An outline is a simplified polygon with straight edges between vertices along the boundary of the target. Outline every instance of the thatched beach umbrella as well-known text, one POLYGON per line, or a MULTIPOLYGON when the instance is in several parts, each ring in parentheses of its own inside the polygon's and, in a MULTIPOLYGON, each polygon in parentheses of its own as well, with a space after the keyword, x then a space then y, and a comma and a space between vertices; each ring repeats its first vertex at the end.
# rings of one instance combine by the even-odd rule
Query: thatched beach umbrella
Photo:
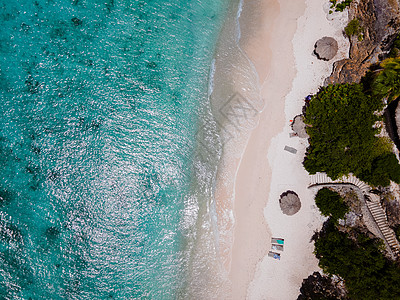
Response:
POLYGON ((336 40, 334 38, 330 37, 323 37, 316 42, 315 47, 314 53, 316 54, 319 59, 325 60, 329 60, 331 59, 337 54, 338 50, 338 44, 336 40))
POLYGON ((290 216, 293 215, 299 211, 301 207, 301 203, 299 198, 297 194, 295 192, 291 191, 284 192, 286 193, 281 194, 279 201, 280 205, 280 207, 283 213, 290 216))
POLYGON ((303 119, 302 115, 297 115, 294 119, 292 124, 292 128, 295 133, 296 133, 298 137, 303 138, 308 138, 308 135, 306 131, 306 126, 304 122, 303 123, 303 119))

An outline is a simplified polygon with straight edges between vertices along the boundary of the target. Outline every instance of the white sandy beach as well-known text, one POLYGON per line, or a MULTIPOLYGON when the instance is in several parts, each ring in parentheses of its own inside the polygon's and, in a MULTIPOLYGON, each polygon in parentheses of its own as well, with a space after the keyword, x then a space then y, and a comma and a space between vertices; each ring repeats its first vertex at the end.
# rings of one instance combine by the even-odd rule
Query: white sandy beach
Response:
POLYGON ((333 62, 348 55, 348 43, 341 32, 347 23, 347 12, 328 14, 329 1, 312 0, 300 1, 278 0, 245 0, 240 21, 243 32, 241 47, 253 62, 258 72, 261 85, 261 95, 265 105, 259 119, 258 125, 252 130, 238 168, 234 189, 234 238, 229 276, 232 283, 232 299, 296 299, 303 279, 319 269, 317 260, 313 254, 313 246, 310 240, 314 232, 321 227, 323 220, 315 206, 313 199, 315 191, 308 189, 308 175, 301 164, 307 144, 307 140, 288 136, 291 131, 290 122, 296 115, 301 114, 305 96, 318 90, 327 76, 331 73, 333 62), (324 36, 334 37, 339 42, 339 52, 334 59, 328 62, 319 60, 312 54, 315 42, 324 36), (292 216, 287 216, 282 213, 279 206, 279 195, 288 190, 295 191, 300 197, 302 204, 300 211, 292 216), (285 238, 285 247, 279 261, 266 256, 271 246, 271 236, 285 238), (296 155, 283 150, 286 145, 297 149, 296 155))

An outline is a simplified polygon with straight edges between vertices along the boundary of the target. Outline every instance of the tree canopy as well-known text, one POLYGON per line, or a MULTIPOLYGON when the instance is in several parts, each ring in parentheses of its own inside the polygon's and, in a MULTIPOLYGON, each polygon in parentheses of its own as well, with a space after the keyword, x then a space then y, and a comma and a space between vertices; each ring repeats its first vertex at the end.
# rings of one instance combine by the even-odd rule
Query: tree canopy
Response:
POLYGON ((369 94, 364 92, 362 84, 338 84, 321 88, 319 92, 313 96, 306 110, 304 120, 307 126, 307 132, 310 137, 310 145, 307 151, 304 166, 309 173, 324 172, 333 179, 351 173, 372 185, 387 185, 390 179, 400 183, 400 165, 390 157, 392 145, 387 139, 376 137, 381 129, 375 128, 375 123, 380 119, 374 112, 382 110, 384 106, 381 98, 373 97, 369 94), (377 169, 383 177, 373 176, 377 169), (394 170, 385 171, 386 166, 394 170))
POLYGON ((348 207, 341 196, 338 193, 327 188, 321 188, 317 193, 315 198, 315 202, 320 211, 321 211, 322 215, 330 217, 335 221, 343 218, 348 211, 348 207))
POLYGON ((400 58, 389 58, 384 60, 381 64, 382 69, 378 73, 373 82, 372 86, 374 95, 381 98, 384 97, 388 97, 389 102, 396 98, 400 96, 400 58))
POLYGON ((400 269, 395 263, 390 261, 384 257, 380 250, 380 245, 376 240, 372 240, 362 233, 356 233, 356 240, 351 239, 347 233, 339 231, 332 221, 329 220, 325 223, 322 231, 316 234, 315 238, 315 252, 316 256, 319 260, 319 265, 326 273, 338 275, 344 279, 351 299, 373 300, 380 299, 400 299, 400 269))

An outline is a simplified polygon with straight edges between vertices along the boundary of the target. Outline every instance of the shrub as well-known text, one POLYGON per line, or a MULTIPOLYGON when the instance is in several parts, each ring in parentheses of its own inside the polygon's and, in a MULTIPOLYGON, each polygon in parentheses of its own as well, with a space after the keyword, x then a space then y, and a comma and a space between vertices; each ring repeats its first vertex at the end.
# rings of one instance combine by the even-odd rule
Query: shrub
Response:
POLYGON ((372 84, 373 94, 376 97, 381 97, 379 98, 387 97, 389 102, 400 96, 400 58, 388 58, 381 63, 381 68, 382 68, 375 78, 372 84))
POLYGON ((335 8, 335 11, 342 12, 347 7, 351 5, 352 0, 345 0, 339 3, 337 3, 337 0, 330 0, 331 6, 331 8, 335 8))
POLYGON ((395 233, 397 237, 397 239, 400 239, 400 226, 397 226, 395 229, 395 233))
POLYGON ((322 215, 330 217, 335 221, 339 219, 342 219, 349 210, 342 197, 338 193, 327 188, 321 188, 318 192, 315 198, 315 202, 320 211, 322 215))
POLYGON ((345 28, 345 32, 348 37, 355 36, 355 35, 360 37, 362 33, 363 30, 361 26, 360 25, 359 20, 355 18, 356 19, 351 20, 345 28))
POLYGON ((346 0, 336 5, 336 11, 340 11, 340 12, 344 11, 345 8, 349 6, 350 6, 350 5, 352 1, 353 0, 346 0))
POLYGON ((372 163, 371 173, 364 174, 360 177, 364 180, 376 186, 388 186, 391 180, 397 183, 400 183, 400 166, 398 161, 394 153, 389 153, 376 157, 372 163))
POLYGON ((397 58, 400 54, 400 35, 398 35, 394 41, 391 49, 388 56, 391 58, 397 58))

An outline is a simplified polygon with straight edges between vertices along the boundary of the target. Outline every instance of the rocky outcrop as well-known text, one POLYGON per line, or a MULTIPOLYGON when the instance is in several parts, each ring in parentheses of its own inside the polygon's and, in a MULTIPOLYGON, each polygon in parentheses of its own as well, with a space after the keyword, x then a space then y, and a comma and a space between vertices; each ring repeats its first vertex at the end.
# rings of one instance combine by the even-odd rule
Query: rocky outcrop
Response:
POLYGON ((326 80, 326 84, 332 83, 359 82, 371 65, 377 62, 388 53, 395 38, 400 29, 400 6, 398 1, 394 0, 363 0, 359 1, 353 1, 349 10, 349 20, 357 18, 362 28, 362 35, 359 36, 355 35, 350 38, 350 48, 349 59, 344 59, 334 63, 334 70, 330 77, 326 80))
POLYGON ((400 152, 400 110, 399 99, 395 99, 397 100, 393 101, 393 106, 395 106, 393 110, 394 110, 394 112, 392 116, 394 115, 394 120, 392 123, 392 130, 397 132, 398 142, 396 145, 400 152))
POLYGON ((343 299, 347 299, 346 295, 346 291, 344 287, 342 282, 336 278, 334 280, 328 276, 322 275, 318 272, 314 272, 314 273, 304 280, 300 289, 300 294, 297 299, 298 300, 321 299, 332 300, 343 299))
POLYGON ((389 136, 396 146, 399 151, 400 149, 400 141, 398 129, 400 125, 400 116, 399 99, 396 99, 389 104, 384 111, 384 114, 385 128, 389 136))

